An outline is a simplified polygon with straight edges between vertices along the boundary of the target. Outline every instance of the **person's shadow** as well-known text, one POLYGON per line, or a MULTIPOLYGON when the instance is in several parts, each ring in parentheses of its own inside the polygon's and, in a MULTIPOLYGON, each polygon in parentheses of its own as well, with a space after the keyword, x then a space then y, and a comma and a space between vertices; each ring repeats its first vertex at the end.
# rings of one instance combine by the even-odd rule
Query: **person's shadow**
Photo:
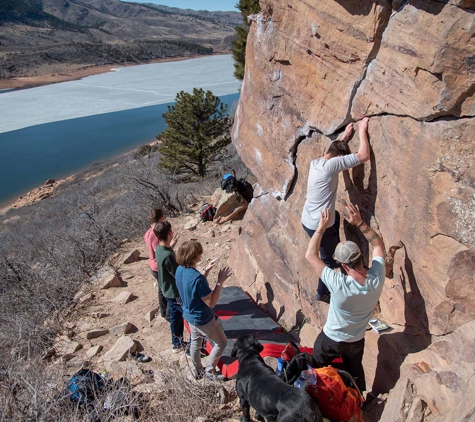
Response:
MULTIPOLYGON (((420 292, 413 270, 413 265, 405 245, 401 249, 404 254, 404 266, 399 268, 399 277, 404 296, 405 327, 403 332, 381 334, 378 340, 378 357, 376 370, 371 393, 374 398, 379 394, 389 392, 395 385, 400 377, 400 367, 409 353, 416 353, 425 349, 431 344, 431 338, 428 327, 428 320, 425 301, 420 292)), ((371 420, 379 420, 384 408, 385 402, 371 409, 371 420)))
MULTIPOLYGON (((381 393, 386 393, 394 387, 400 376, 400 367, 408 354, 418 352, 428 347, 431 343, 425 301, 420 292, 413 269, 413 265, 405 245, 401 242, 389 248, 386 260, 388 265, 386 276, 392 279, 393 271, 394 253, 404 253, 404 260, 403 265, 399 267, 398 273, 403 293, 405 322, 403 332, 389 332, 381 334, 378 340, 378 360, 371 393, 374 397, 381 393)), ((343 172, 345 187, 351 202, 359 206, 363 219, 369 224, 375 215, 376 199, 378 194, 376 160, 371 148, 370 163, 370 169, 365 188, 365 166, 361 165, 352 169, 351 177, 349 171, 343 172)), ((345 223, 344 228, 346 239, 354 241, 360 246, 365 264, 369 266, 369 245, 363 234, 352 225, 345 223)), ((370 418, 372 420, 378 420, 384 409, 384 404, 372 408, 370 418)), ((375 218, 374 223, 378 224, 375 218)))
MULTIPOLYGON (((285 312, 285 305, 281 305, 278 313, 276 309, 273 304, 275 296, 271 285, 267 281, 265 284, 266 291, 267 303, 261 305, 265 308, 268 315, 277 322, 279 321, 285 312)), ((258 292, 257 299, 258 302, 262 300, 262 296, 260 292, 258 292)))
MULTIPOLYGON (((362 217, 365 222, 370 224, 371 219, 375 214, 375 205, 378 192, 377 181, 377 173, 375 156, 371 148, 370 155, 370 169, 368 179, 368 186, 365 188, 364 184, 365 180, 365 165, 361 164, 353 168, 351 176, 349 170, 343 172, 344 183, 350 202, 359 206, 362 217)), ((369 257, 369 245, 361 231, 344 220, 345 239, 354 241, 360 247, 365 265, 368 265, 369 257)))

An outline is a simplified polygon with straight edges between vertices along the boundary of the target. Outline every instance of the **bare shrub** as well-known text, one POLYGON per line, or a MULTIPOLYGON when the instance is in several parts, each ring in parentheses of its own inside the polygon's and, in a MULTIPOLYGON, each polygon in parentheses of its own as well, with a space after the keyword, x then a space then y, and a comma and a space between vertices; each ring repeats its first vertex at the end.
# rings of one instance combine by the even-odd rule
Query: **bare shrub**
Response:
MULTIPOLYGON (((166 215, 174 216, 185 210, 200 195, 210 195, 219 185, 223 173, 235 169, 239 177, 245 173, 245 168, 231 145, 211 170, 208 177, 198 183, 179 184, 156 171, 159 155, 155 152, 133 160, 131 153, 112 162, 98 163, 61 185, 49 199, 17 209, 11 209, 0 218, 0 372, 0 420, 88 420, 78 409, 72 412, 70 406, 63 407, 61 396, 53 400, 50 395, 62 392, 65 382, 39 359, 51 346, 57 333, 64 329, 63 321, 76 293, 121 245, 123 240, 142 236, 149 226, 148 215, 150 209, 158 207, 165 209, 166 215)), ((203 387, 199 392, 188 390, 190 381, 180 380, 175 388, 191 400, 189 405, 177 398, 152 403, 163 410, 163 420, 170 421, 178 414, 184 415, 184 405, 189 415, 205 415, 214 410, 215 400, 208 387, 203 387)))
POLYGON ((143 417, 151 420, 154 414, 161 422, 173 422, 192 421, 199 417, 207 418, 214 421, 221 420, 231 417, 233 411, 231 407, 222 408, 229 398, 237 396, 234 391, 230 392, 231 386, 222 384, 218 382, 212 382, 204 380, 194 380, 186 376, 187 372, 176 368, 172 368, 159 372, 156 376, 161 377, 161 393, 157 394, 151 394, 148 410, 143 413, 143 417))
POLYGON ((0 373, 0 420, 12 420, 59 421, 99 421, 104 422, 116 420, 118 416, 129 415, 139 419, 141 410, 146 416, 149 405, 142 395, 133 391, 127 380, 122 379, 115 382, 105 380, 102 388, 93 389, 88 399, 81 402, 72 399, 73 393, 66 387, 74 374, 68 373, 61 364, 46 367, 44 363, 39 361, 30 361, 29 363, 18 362, 7 369, 1 368, 0 373))

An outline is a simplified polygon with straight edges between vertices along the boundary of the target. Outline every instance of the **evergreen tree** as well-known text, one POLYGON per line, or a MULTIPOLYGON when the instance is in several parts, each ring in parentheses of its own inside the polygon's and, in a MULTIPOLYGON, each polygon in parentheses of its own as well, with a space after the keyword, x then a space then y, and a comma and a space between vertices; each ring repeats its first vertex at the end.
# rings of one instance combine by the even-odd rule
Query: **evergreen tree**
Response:
POLYGON ((182 91, 176 95, 176 103, 172 106, 168 106, 168 111, 162 114, 168 127, 160 136, 162 143, 159 149, 161 155, 158 169, 166 173, 179 176, 183 179, 194 179, 198 177, 204 177, 209 166, 215 161, 217 156, 230 142, 229 130, 233 121, 227 116, 227 105, 222 103, 218 97, 214 96, 212 92, 194 88, 192 94, 182 91))
POLYGON ((232 52, 234 60, 235 71, 234 74, 236 78, 243 80, 244 76, 245 62, 245 57, 247 38, 249 31, 249 24, 247 20, 247 16, 258 13, 260 11, 259 0, 239 0, 239 2, 236 6, 241 12, 245 24, 236 28, 236 38, 233 44, 232 52))

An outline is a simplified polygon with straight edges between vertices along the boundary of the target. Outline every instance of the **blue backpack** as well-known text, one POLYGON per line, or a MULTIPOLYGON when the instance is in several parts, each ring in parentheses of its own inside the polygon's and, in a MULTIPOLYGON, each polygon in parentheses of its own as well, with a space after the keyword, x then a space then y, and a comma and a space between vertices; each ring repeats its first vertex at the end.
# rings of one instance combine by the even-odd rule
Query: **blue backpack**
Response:
POLYGON ((224 189, 227 193, 231 193, 235 191, 236 185, 236 180, 232 173, 228 173, 223 176, 223 177, 221 181, 221 187, 223 191, 224 189))
POLYGON ((97 396, 105 387, 105 381, 100 375, 87 369, 82 369, 73 376, 67 385, 67 391, 70 398, 73 401, 80 404, 87 404, 93 402, 97 396))

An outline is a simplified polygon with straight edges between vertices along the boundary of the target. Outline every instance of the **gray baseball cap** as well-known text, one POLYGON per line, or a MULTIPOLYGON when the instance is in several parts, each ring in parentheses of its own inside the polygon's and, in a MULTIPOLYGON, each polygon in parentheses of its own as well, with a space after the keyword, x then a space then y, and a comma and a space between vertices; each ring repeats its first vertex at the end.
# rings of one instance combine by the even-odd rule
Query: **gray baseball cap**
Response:
POLYGON ((340 263, 349 264, 353 263, 361 257, 361 252, 358 246, 354 242, 350 241, 346 241, 338 244, 334 253, 333 258, 340 263))

